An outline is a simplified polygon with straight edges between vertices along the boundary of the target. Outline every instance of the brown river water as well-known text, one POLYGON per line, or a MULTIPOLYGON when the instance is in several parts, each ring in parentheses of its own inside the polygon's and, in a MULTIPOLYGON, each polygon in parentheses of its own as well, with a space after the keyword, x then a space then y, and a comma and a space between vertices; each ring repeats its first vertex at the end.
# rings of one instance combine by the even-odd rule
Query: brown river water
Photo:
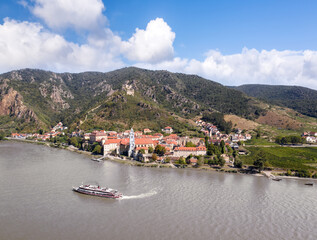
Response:
POLYGON ((108 161, 102 162, 91 161, 89 157, 64 150, 31 144, 11 142, 0 142, 0 240, 28 239, 32 240, 57 239, 164 239, 289 239, 317 239, 317 186, 304 186, 305 180, 285 179, 279 182, 271 181, 264 177, 236 174, 227 174, 209 171, 201 171, 186 169, 159 169, 131 166, 108 161), (123 200, 115 200, 83 195, 72 191, 72 186, 79 186, 82 182, 115 188, 124 194, 123 200))

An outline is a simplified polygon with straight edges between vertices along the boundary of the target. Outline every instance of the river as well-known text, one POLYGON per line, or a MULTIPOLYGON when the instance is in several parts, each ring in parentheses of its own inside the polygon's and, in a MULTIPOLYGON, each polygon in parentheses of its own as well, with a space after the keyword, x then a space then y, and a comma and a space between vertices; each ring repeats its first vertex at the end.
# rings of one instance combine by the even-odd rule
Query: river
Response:
POLYGON ((279 182, 271 181, 266 178, 239 174, 232 174, 186 169, 164 169, 130 166, 109 161, 101 162, 91 161, 89 157, 64 150, 31 144, 12 142, 0 142, 0 239, 8 240, 25 239, 35 240, 52 239, 99 239, 225 239, 317 239, 317 187, 304 186, 305 180, 285 179, 279 182), (79 186, 82 182, 101 185, 117 189, 124 194, 123 200, 115 200, 83 195, 72 191, 72 186, 79 186))

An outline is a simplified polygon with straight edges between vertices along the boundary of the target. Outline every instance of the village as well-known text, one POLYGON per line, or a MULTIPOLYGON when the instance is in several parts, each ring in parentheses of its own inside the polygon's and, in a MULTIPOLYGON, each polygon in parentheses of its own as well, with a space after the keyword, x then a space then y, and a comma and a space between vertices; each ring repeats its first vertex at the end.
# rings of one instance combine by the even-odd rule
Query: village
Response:
MULTIPOLYGON (((122 159, 131 159, 145 163, 152 162, 161 163, 188 164, 194 166, 199 164, 199 160, 204 156, 213 154, 208 153, 208 146, 219 146, 220 151, 216 155, 228 164, 233 164, 234 158, 232 153, 239 148, 240 144, 252 138, 251 134, 246 133, 242 130, 238 129, 233 133, 227 134, 221 133, 215 125, 199 120, 195 124, 205 136, 205 138, 182 136, 175 134, 172 127, 167 126, 158 133, 146 128, 141 131, 133 131, 133 129, 127 130, 123 132, 119 132, 102 130, 97 130, 90 132, 78 131, 70 133, 66 133, 68 128, 64 126, 62 122, 53 127, 50 132, 44 133, 22 134, 18 133, 12 133, 10 138, 17 139, 27 139, 39 142, 52 142, 56 143, 56 139, 63 137, 63 139, 68 139, 68 142, 63 142, 62 146, 72 145, 79 149, 92 152, 96 154, 101 154, 105 157, 119 157, 122 159)), ((243 151, 239 153, 243 154, 243 151)))

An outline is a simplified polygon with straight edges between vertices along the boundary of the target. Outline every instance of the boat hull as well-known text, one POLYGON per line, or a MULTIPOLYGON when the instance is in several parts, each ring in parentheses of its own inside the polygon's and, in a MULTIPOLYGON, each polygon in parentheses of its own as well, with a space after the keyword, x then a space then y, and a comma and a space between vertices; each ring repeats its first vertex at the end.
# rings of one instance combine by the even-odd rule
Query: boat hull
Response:
POLYGON ((83 194, 88 195, 101 197, 105 198, 118 199, 122 197, 122 194, 114 195, 107 194, 93 191, 83 191, 82 189, 73 187, 73 191, 83 194))

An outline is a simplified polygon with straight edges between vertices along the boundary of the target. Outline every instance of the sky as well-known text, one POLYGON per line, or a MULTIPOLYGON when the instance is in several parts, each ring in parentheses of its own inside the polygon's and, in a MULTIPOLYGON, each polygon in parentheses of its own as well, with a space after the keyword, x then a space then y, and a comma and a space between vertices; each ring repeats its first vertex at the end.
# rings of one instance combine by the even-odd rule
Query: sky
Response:
POLYGON ((199 0, 195 1, 179 0, 128 0, 0 0, 0 73, 25 68, 34 68, 60 72, 74 72, 95 71, 106 72, 124 67, 133 66, 149 69, 195 74, 225 85, 237 85, 257 83, 279 85, 297 85, 317 89, 317 0, 199 0))

